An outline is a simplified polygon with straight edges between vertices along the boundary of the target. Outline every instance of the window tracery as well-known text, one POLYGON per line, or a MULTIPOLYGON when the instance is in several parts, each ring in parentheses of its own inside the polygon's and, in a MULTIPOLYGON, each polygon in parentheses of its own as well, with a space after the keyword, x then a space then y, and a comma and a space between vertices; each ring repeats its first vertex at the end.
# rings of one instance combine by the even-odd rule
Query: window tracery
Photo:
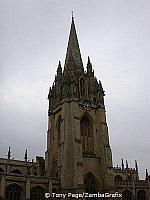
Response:
POLYGON ((137 196, 138 200, 146 200, 146 192, 143 190, 139 190, 137 194, 137 196))
MULTIPOLYGON (((93 194, 97 192, 97 185, 95 176, 91 173, 90 172, 88 173, 84 176, 84 182, 85 192, 90 193, 88 194, 93 194)), ((91 199, 91 198, 85 198, 87 199, 91 199)), ((96 199, 97 198, 93 198, 92 199, 96 199)))
POLYGON ((21 195, 22 189, 19 185, 15 184, 10 184, 12 185, 8 185, 6 188, 5 193, 5 199, 8 200, 21 200, 21 195))
POLYGON ((123 196, 123 200, 132 200, 132 194, 129 190, 125 190, 122 195, 123 196))
POLYGON ((86 116, 85 116, 81 119, 80 124, 80 130, 81 136, 83 140, 82 147, 83 153, 87 153, 88 154, 93 153, 94 149, 93 140, 93 132, 91 120, 86 116))
POLYGON ((80 93, 82 97, 84 96, 85 92, 85 87, 84 78, 81 78, 80 81, 80 93))

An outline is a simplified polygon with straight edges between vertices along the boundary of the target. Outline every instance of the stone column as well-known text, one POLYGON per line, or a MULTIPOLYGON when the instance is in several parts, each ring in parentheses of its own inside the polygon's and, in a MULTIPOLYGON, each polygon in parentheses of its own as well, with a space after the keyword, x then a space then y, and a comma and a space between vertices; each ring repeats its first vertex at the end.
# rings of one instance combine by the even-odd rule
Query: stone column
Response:
POLYGON ((31 179, 27 178, 26 187, 26 200, 30 200, 30 180, 31 179))
POLYGON ((52 182, 50 177, 49 182, 49 192, 51 195, 52 191, 52 182))
POLYGON ((5 196, 5 191, 4 193, 5 189, 5 177, 6 176, 2 175, 1 182, 0 181, 1 186, 0 189, 1 187, 0 196, 4 198, 5 196))

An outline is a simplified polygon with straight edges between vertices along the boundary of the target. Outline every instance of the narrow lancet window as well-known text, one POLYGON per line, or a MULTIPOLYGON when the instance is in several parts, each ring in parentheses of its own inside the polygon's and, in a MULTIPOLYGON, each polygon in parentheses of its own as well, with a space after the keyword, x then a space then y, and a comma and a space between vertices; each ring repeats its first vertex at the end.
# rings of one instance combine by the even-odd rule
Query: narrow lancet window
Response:
POLYGON ((82 97, 85 95, 85 86, 84 79, 82 77, 80 80, 80 93, 82 97))
POLYGON ((93 153, 94 149, 93 140, 93 130, 91 120, 86 116, 85 116, 81 119, 80 124, 80 131, 83 143, 82 145, 83 153, 89 153, 87 154, 93 153))

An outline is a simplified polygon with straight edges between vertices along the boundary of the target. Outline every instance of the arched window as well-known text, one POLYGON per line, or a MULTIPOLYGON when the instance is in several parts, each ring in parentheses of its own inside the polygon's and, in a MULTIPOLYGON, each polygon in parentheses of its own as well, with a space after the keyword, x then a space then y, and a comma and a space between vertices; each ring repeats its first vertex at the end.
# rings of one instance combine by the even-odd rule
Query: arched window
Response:
MULTIPOLYGON (((84 177, 84 182, 85 192, 90 193, 88 194, 93 194, 97 192, 98 190, 97 184, 97 180, 93 174, 89 172, 90 173, 87 173, 84 177)), ((97 198, 93 198, 91 199, 96 199, 97 198)), ((90 199, 92 198, 88 198, 90 199)))
POLYGON ((91 154, 92 152, 92 155, 94 151, 93 138, 93 130, 91 120, 86 116, 85 116, 81 119, 80 124, 80 130, 81 136, 83 140, 82 148, 83 152, 84 153, 91 154))
POLYGON ((60 147, 61 140, 62 134, 62 130, 61 132, 62 126, 61 128, 62 122, 62 118, 60 114, 57 120, 55 129, 54 144, 54 156, 53 163, 54 161, 53 165, 54 163, 53 168, 53 175, 54 177, 58 177, 58 161, 60 154, 60 149, 59 151, 60 147))
POLYGON ((117 182, 121 182, 122 181, 122 177, 120 175, 116 175, 114 178, 114 181, 117 182))
POLYGON ((137 194, 137 196, 138 200, 146 200, 146 192, 143 190, 139 190, 137 194))
POLYGON ((81 136, 85 136, 90 137, 91 133, 90 126, 90 121, 88 117, 86 116, 84 116, 81 120, 80 124, 81 130, 81 136))
POLYGON ((43 187, 37 186, 35 187, 34 187, 31 189, 30 200, 44 200, 45 198, 45 189, 43 187))
POLYGON ((125 190, 122 194, 123 198, 123 200, 132 200, 132 194, 129 190, 125 190))
POLYGON ((11 184, 7 186, 5 190, 5 199, 8 200, 21 200, 22 198, 21 197, 22 189, 19 185, 15 184, 11 184))
POLYGON ((22 174, 22 172, 20 170, 16 169, 12 171, 11 172, 11 173, 18 174, 22 174))
POLYGON ((60 115, 57 120, 56 127, 55 142, 55 161, 58 160, 58 153, 59 145, 61 141, 61 128, 62 118, 60 115))
POLYGON ((57 126, 57 145, 59 145, 61 140, 61 124, 62 120, 61 116, 58 117, 57 126))
POLYGON ((80 81, 80 93, 82 97, 83 97, 85 93, 85 89, 84 78, 81 78, 80 81))

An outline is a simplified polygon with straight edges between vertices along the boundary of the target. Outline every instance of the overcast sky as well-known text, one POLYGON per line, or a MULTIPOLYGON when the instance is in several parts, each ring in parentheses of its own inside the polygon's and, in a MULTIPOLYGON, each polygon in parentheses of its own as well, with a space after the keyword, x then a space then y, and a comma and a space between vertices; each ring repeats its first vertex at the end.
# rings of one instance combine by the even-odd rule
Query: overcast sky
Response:
POLYGON ((145 172, 145 168, 148 168, 150 173, 150 161, 149 157, 150 151, 150 119, 149 115, 150 111, 150 49, 150 0, 111 0, 62 0, 0 0, 0 107, 0 157, 6 157, 8 146, 11 146, 12 157, 16 159, 23 159, 26 147, 29 152, 28 156, 30 160, 37 155, 43 156, 46 149, 47 114, 48 104, 47 97, 49 88, 53 82, 59 60, 64 64, 71 19, 71 11, 74 11, 76 27, 82 56, 85 68, 87 61, 87 57, 90 56, 96 76, 102 83, 106 94, 105 100, 110 139, 112 149, 114 165, 121 164, 121 158, 128 159, 129 167, 134 167, 134 160, 137 159, 142 177, 145 172))

